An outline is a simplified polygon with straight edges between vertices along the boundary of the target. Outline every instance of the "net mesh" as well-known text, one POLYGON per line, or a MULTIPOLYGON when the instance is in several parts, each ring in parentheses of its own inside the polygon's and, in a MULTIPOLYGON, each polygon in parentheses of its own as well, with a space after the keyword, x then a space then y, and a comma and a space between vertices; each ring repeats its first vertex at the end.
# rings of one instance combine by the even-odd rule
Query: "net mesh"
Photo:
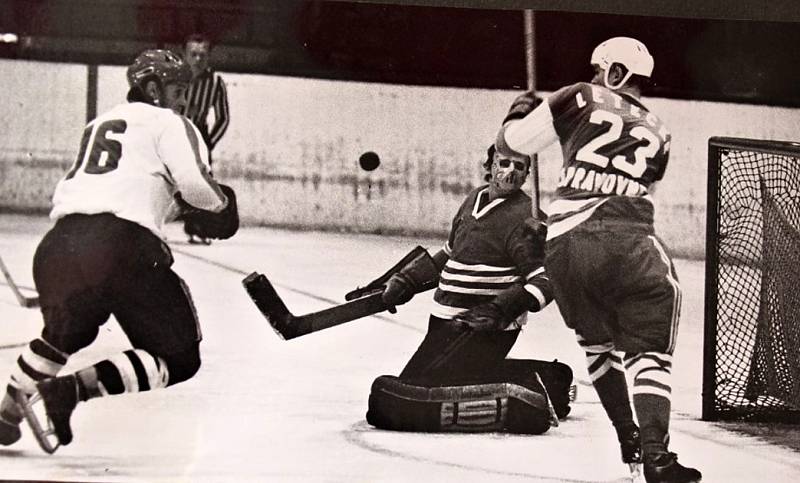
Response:
POLYGON ((706 287, 716 293, 716 312, 706 323, 715 323, 713 346, 714 354, 713 390, 704 387, 704 397, 712 397, 714 419, 730 419, 800 421, 800 220, 800 157, 757 149, 718 148, 716 158, 718 174, 717 212, 708 214, 716 217, 717 240, 716 267, 716 287, 706 287))

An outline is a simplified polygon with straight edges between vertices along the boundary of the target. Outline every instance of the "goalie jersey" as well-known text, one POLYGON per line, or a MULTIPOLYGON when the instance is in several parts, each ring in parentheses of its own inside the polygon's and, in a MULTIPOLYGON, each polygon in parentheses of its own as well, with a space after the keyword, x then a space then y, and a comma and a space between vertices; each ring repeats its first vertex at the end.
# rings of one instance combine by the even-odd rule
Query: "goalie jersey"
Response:
POLYGON ((78 155, 72 167, 56 187, 50 217, 54 220, 73 213, 89 214, 110 213, 148 228, 159 237, 163 222, 173 203, 175 192, 180 191, 183 199, 194 207, 215 211, 223 210, 227 199, 210 177, 207 150, 196 127, 185 117, 166 109, 139 102, 119 104, 92 121, 85 128, 78 155))
MULTIPOLYGON (((449 258, 441 273, 439 285, 434 295, 433 316, 448 320, 474 306, 491 301, 498 293, 516 283, 524 283, 524 288, 538 300, 539 310, 552 301, 553 295, 543 267, 544 247, 535 247, 533 242, 525 235, 525 220, 531 216, 531 198, 520 190, 507 197, 489 201, 488 186, 482 186, 471 192, 459 209, 453 220, 451 230, 444 249, 449 258)), ((510 325, 508 329, 517 329, 526 323, 527 312, 510 325)))

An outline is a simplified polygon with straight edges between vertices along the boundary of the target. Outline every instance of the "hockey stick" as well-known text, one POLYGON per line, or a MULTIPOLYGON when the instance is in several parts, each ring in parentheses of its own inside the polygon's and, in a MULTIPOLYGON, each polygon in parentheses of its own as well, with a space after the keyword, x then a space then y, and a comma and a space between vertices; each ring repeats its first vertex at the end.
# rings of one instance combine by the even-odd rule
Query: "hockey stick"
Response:
POLYGON ((14 294, 20 306, 28 308, 39 307, 39 296, 27 297, 23 295, 14 281, 1 257, 0 258, 0 271, 2 271, 8 285, 14 294))
MULTIPOLYGON (((373 292, 345 303, 319 311, 297 316, 290 312, 265 275, 254 272, 241 281, 249 295, 259 310, 278 335, 285 340, 289 340, 385 311, 391 308, 382 302, 382 290, 373 292)), ((425 290, 433 287, 424 287, 425 290)))
MULTIPOLYGON (((536 62, 535 53, 535 16, 533 10, 525 9, 523 12, 524 34, 524 45, 526 65, 526 78, 528 91, 535 92, 536 88, 535 66, 536 62)), ((531 158, 530 165, 530 175, 532 187, 531 193, 532 209, 532 217, 535 221, 539 221, 540 198, 539 179, 538 160, 538 156, 534 154, 531 158)))

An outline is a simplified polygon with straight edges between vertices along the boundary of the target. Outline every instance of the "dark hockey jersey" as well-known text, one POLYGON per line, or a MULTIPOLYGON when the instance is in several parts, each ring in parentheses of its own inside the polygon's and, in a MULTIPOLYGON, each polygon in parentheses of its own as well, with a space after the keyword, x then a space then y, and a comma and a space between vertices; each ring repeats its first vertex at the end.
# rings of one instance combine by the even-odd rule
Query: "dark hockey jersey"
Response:
MULTIPOLYGON (((531 198, 520 190, 508 197, 488 201, 488 186, 482 186, 469 194, 453 219, 451 231, 443 249, 450 257, 441 274, 439 285, 434 295, 434 305, 432 315, 444 319, 450 319, 474 306, 491 301, 498 293, 516 283, 524 283, 525 289, 538 300, 537 311, 552 301, 552 291, 543 267, 542 249, 536 250, 532 241, 525 236, 525 220, 531 216, 531 198)), ((527 314, 523 314, 509 329, 518 328, 525 324, 527 314)))
POLYGON ((652 113, 636 98, 615 92, 603 86, 587 83, 577 83, 558 90, 547 99, 552 115, 554 128, 561 144, 564 162, 556 192, 558 199, 549 206, 549 237, 553 237, 572 228, 596 213, 596 217, 611 218, 653 224, 653 206, 649 194, 649 186, 663 177, 668 161, 671 136, 664 123, 652 113))

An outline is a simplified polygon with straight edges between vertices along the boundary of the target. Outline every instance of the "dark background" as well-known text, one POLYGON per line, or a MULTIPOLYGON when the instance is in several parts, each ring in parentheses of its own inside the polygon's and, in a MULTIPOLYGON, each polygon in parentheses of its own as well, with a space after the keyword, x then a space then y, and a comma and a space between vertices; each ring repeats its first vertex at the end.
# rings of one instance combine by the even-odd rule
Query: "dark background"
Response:
MULTIPOLYGON (((143 48, 179 45, 185 36, 196 31, 206 32, 217 44, 213 59, 218 70, 409 84, 507 89, 526 86, 522 12, 494 6, 527 6, 519 2, 487 2, 491 8, 459 8, 422 5, 308 1, 202 0, 5 0, 0 3, 0 32, 14 32, 21 38, 17 44, 0 44, 0 56, 9 58, 126 65, 143 48)), ((659 2, 645 4, 629 1, 627 10, 610 1, 610 13, 536 10, 537 89, 553 90, 565 84, 590 78, 588 59, 595 44, 617 35, 633 36, 644 42, 656 59, 651 96, 791 106, 800 106, 799 70, 800 62, 800 23, 780 10, 756 9, 753 20, 680 17, 699 12, 666 8, 657 16, 651 15, 659 2), (620 15, 622 11, 647 15, 620 15)), ((732 3, 698 13, 720 17, 743 17, 741 5, 732 3)), ((581 7, 574 1, 560 4, 573 9, 581 7)))

